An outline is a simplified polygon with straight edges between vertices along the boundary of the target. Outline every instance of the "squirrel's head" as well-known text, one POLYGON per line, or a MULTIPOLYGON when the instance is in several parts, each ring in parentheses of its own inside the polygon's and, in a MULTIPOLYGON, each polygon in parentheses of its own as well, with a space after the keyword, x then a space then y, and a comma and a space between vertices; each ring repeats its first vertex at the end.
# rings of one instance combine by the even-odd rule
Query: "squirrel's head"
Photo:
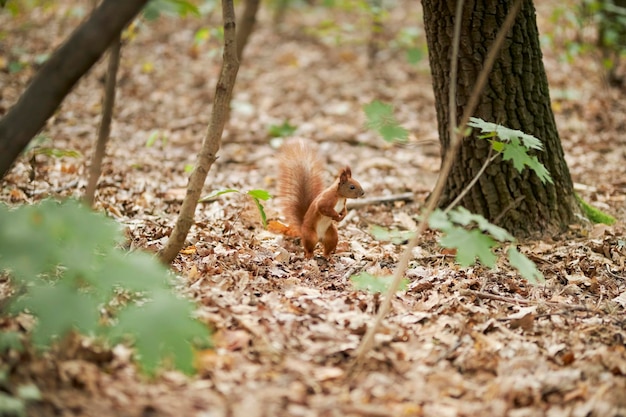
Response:
POLYGON ((364 191, 358 181, 352 179, 350 166, 345 166, 347 167, 342 168, 339 174, 339 179, 338 192, 340 196, 347 198, 356 198, 364 196, 364 191))

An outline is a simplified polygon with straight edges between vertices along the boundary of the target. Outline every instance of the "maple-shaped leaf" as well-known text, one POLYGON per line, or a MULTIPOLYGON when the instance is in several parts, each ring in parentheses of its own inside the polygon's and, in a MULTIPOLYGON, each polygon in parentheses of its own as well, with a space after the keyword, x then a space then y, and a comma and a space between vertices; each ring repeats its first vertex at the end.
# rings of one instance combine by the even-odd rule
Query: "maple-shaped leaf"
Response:
POLYGON ((193 372, 193 353, 192 344, 195 340, 208 341, 209 333, 207 327, 192 317, 194 306, 190 301, 179 298, 169 291, 158 291, 151 295, 149 300, 141 305, 131 305, 120 312, 117 325, 111 329, 111 335, 117 339, 132 338, 137 354, 139 363, 144 371, 153 375, 164 357, 171 359, 176 367, 184 372, 189 373, 193 372))
POLYGON ((502 228, 491 223, 481 215, 473 213, 463 207, 458 207, 449 212, 449 216, 452 221, 463 226, 467 226, 473 223, 477 224, 478 228, 487 233, 497 240, 502 242, 507 241, 512 241, 515 239, 509 232, 502 228))
POLYGON ((373 101, 372 103, 368 104, 363 107, 367 120, 367 127, 376 131, 387 141, 406 141, 409 132, 398 123, 393 114, 393 108, 391 105, 383 103, 379 101, 373 101))
POLYGON ((28 287, 28 293, 15 301, 10 307, 12 312, 17 313, 26 309, 37 318, 37 323, 32 332, 32 339, 35 345, 39 347, 48 346, 55 337, 61 337, 74 329, 86 335, 94 332, 98 324, 98 313, 97 304, 90 294, 71 286, 63 279, 55 283, 41 281, 28 287))
POLYGON ((117 250, 110 253, 101 267, 96 270, 92 275, 84 278, 106 298, 111 296, 114 289, 118 287, 122 287, 128 290, 137 292, 152 291, 158 289, 168 289, 170 282, 167 269, 150 254, 141 252, 135 252, 127 253, 117 250))
POLYGON ((381 127, 388 124, 390 120, 394 120, 393 111, 393 107, 390 105, 376 100, 368 104, 363 106, 364 111, 367 119, 367 127, 372 129, 377 130, 381 127))
POLYGON ((520 275, 533 284, 537 284, 541 283, 545 281, 543 274, 537 269, 536 264, 529 259, 523 254, 517 250, 518 249, 511 245, 507 252, 509 263, 519 271, 520 275))
POLYGON ((489 122, 487 122, 479 118, 471 117, 468 126, 481 129, 484 135, 480 137, 491 138, 495 135, 503 141, 510 141, 513 139, 521 140, 526 148, 531 149, 542 150, 543 146, 542 142, 534 136, 525 133, 519 130, 511 129, 504 126, 489 122))
POLYGON ((404 231, 388 229, 377 225, 371 225, 369 229, 369 233, 378 241, 387 241, 397 245, 404 244, 414 236, 414 233, 410 231, 404 231))
MULTIPOLYGON (((352 276, 350 279, 356 289, 362 290, 374 293, 378 292, 381 293, 386 292, 393 280, 393 276, 376 276, 363 271, 362 273, 352 276)), ((406 290, 409 282, 407 278, 403 278, 400 283, 398 290, 406 290)))
POLYGON ((475 263, 477 257, 483 265, 490 267, 495 266, 496 257, 490 249, 495 246, 495 241, 490 237, 486 235, 479 230, 475 229, 469 231, 459 227, 450 230, 440 239, 440 245, 446 248, 454 248, 457 250, 456 259, 461 266, 466 267, 475 263))
POLYGON ((408 136, 408 132, 405 128, 401 126, 396 122, 396 124, 392 124, 386 125, 381 127, 378 131, 385 141, 389 142, 398 141, 403 142, 407 140, 408 136))
POLYGON ((453 223, 450 220, 449 214, 440 209, 435 209, 431 214, 428 219, 429 226, 430 228, 446 232, 455 227, 453 223))

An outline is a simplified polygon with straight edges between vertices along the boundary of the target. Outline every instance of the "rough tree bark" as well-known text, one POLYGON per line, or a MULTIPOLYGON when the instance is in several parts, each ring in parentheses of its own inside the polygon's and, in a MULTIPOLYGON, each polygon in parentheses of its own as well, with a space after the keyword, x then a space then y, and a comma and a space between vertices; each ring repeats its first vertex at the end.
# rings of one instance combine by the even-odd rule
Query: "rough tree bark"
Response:
MULTIPOLYGON (((536 175, 527 170, 519 174, 510 162, 495 161, 461 202, 464 207, 487 218, 519 236, 561 232, 574 222, 578 207, 574 194, 572 181, 565 160, 551 107, 547 78, 543 64, 533 0, 524 0, 514 25, 496 61, 474 116, 534 135, 542 141, 545 150, 536 154, 550 173, 555 184, 543 184, 536 175)), ((487 52, 514 1, 468 0, 464 4, 459 55, 459 76, 456 96, 457 114, 461 115, 483 64, 487 52)), ((456 0, 422 0, 430 63, 435 96, 440 139, 444 154, 450 143, 448 127, 448 100, 451 47, 456 0)), ((447 182, 440 204, 445 205, 454 199, 473 178, 489 154, 489 143, 472 135, 464 140, 447 182)))
POLYGON ((0 179, 4 176, 21 152, 54 112, 79 79, 91 68, 122 30, 144 6, 148 0, 104 0, 100 6, 96 8, 89 18, 74 31, 65 43, 60 46, 38 72, 18 101, 0 121, 0 179))
POLYGON ((228 118, 230 102, 239 66, 239 61, 237 57, 237 46, 235 16, 233 0, 222 0, 222 7, 224 26, 224 45, 223 62, 215 93, 212 113, 207 132, 197 159, 195 168, 190 177, 185 198, 174 228, 166 244, 159 253, 159 257, 162 262, 168 264, 173 260, 182 248, 190 229, 194 222, 195 210, 203 188, 209 170, 217 158, 217 153, 220 147, 222 133, 228 118))

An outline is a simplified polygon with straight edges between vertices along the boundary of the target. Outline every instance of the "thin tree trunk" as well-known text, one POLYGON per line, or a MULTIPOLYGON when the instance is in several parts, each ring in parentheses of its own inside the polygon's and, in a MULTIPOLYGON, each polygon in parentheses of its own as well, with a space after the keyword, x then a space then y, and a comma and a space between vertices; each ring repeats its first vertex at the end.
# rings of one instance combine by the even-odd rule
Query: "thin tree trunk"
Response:
POLYGON ((260 0, 245 0, 245 6, 242 17, 239 23, 237 33, 237 59, 241 62, 244 50, 248 42, 248 40, 253 30, 256 23, 256 17, 260 2, 260 0))
POLYGON ((222 6, 224 26, 224 47, 223 62, 216 88, 211 119, 202 147, 197 159, 196 166, 190 177, 185 198, 182 205, 176 224, 164 248, 158 253, 162 262, 169 263, 174 259, 184 245, 187 235, 194 222, 195 209, 200 196, 209 170, 216 159, 216 155, 220 147, 221 138, 228 116, 231 97, 239 66, 239 62, 237 58, 237 45, 235 16, 233 0, 222 0, 222 6))
POLYGON ((80 78, 91 68, 122 30, 141 10, 148 0, 104 0, 94 11, 89 18, 72 33, 65 43, 60 46, 38 72, 18 101, 0 121, 0 179, 4 176, 15 160, 58 107, 80 78))
POLYGON ((371 19, 372 17, 370 35, 368 42, 368 62, 369 68, 373 68, 376 64, 377 55, 384 43, 382 37, 384 29, 383 20, 383 7, 382 0, 369 0, 371 11, 371 19))
POLYGON ((114 108, 116 92, 116 84, 121 52, 121 36, 118 34, 110 48, 109 60, 106 78, 105 93, 103 104, 101 123, 99 128, 97 141, 90 168, 88 182, 83 200, 88 206, 92 206, 94 202, 96 187, 102 171, 102 162, 105 155, 106 145, 110 136, 110 129, 114 108))
MULTIPOLYGON (((491 221, 498 219, 499 224, 518 236, 564 231, 574 220, 578 209, 551 107, 547 79, 542 61, 535 12, 532 0, 524 0, 520 12, 490 75, 474 116, 534 135, 544 143, 544 151, 536 154, 550 173, 555 184, 543 184, 536 175, 529 170, 518 173, 510 162, 495 161, 460 203, 469 210, 481 214, 491 221)), ((457 114, 462 114, 489 48, 513 1, 467 0, 464 5, 459 56, 459 77, 456 96, 457 114)), ((449 146, 447 94, 449 90, 450 52, 454 11, 456 0, 423 0, 424 18, 435 95, 440 138, 444 153, 449 146)), ((445 206, 459 194, 481 168, 483 162, 489 153, 489 143, 473 134, 464 141, 447 182, 440 204, 445 206)))

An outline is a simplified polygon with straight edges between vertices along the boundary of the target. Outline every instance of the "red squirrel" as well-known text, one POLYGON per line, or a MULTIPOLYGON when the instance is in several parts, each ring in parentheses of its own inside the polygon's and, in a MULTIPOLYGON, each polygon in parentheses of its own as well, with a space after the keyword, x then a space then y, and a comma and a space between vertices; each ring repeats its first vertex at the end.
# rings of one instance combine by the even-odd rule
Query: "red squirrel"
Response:
POLYGON ((351 177, 351 169, 347 166, 341 169, 337 178, 332 185, 325 189, 323 187, 323 164, 314 147, 308 142, 304 140, 292 140, 284 144, 280 149, 279 156, 278 194, 281 199, 282 210, 290 227, 296 231, 301 238, 306 258, 311 258, 318 242, 322 241, 324 257, 328 257, 336 248, 338 240, 337 229, 332 220, 341 221, 347 213, 346 204, 346 198, 357 198, 363 196, 364 192, 359 182, 351 177))

